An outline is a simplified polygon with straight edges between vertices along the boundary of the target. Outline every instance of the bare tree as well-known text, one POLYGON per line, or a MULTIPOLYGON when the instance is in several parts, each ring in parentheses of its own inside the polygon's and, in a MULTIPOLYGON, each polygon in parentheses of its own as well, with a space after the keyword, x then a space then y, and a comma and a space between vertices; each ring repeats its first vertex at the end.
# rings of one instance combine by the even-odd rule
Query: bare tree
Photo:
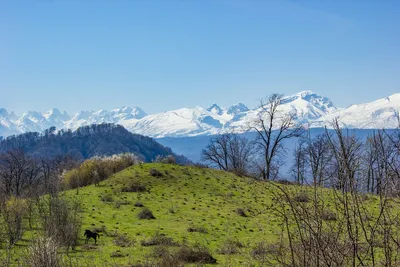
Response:
POLYGON ((13 150, 0 155, 0 180, 1 186, 3 190, 6 195, 13 195, 18 197, 24 195, 22 194, 29 195, 33 191, 35 191, 40 182, 41 174, 41 169, 32 158, 28 157, 22 150, 13 150))
POLYGON ((317 136, 314 138, 308 137, 306 151, 306 160, 309 167, 311 176, 313 180, 313 183, 319 186, 323 186, 325 181, 329 179, 327 171, 328 165, 332 158, 332 153, 330 149, 328 140, 326 135, 322 134, 317 136))
POLYGON ((244 137, 239 136, 238 134, 229 133, 220 135, 210 141, 209 145, 202 151, 202 160, 207 163, 220 169, 233 172, 238 175, 246 175, 250 166, 250 163, 253 150, 253 145, 244 137))
POLYGON ((256 120, 249 125, 249 130, 253 130, 256 131, 257 135, 256 143, 262 154, 265 162, 265 166, 264 179, 268 180, 274 177, 274 173, 277 174, 279 155, 285 151, 283 144, 284 141, 292 138, 301 136, 304 131, 303 127, 299 126, 295 123, 295 118, 293 114, 283 114, 279 109, 282 103, 283 95, 277 94, 273 94, 265 100, 261 101, 260 107, 260 111, 256 120))
POLYGON ((306 147, 305 140, 301 139, 300 140, 294 150, 294 162, 291 170, 294 175, 294 177, 298 184, 304 184, 306 181, 306 169, 307 165, 306 156, 306 147))

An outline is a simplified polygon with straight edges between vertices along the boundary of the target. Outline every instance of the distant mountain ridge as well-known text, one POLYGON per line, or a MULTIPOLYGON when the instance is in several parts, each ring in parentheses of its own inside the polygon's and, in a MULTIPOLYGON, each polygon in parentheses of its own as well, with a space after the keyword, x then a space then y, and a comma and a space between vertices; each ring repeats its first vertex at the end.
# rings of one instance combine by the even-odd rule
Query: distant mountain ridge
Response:
MULTIPOLYGON (((53 126, 59 129, 70 129, 74 130, 82 126, 105 123, 114 123, 122 125, 131 132, 158 138, 167 137, 184 137, 202 135, 211 135, 233 130, 240 132, 245 131, 249 123, 258 117, 260 111, 258 108, 250 109, 243 103, 239 103, 227 108, 214 104, 207 108, 200 107, 190 108, 185 108, 149 115, 139 107, 124 107, 111 110, 87 111, 83 110, 71 116, 65 112, 61 112, 57 109, 53 109, 42 114, 35 111, 29 111, 19 116, 12 112, 0 108, 0 136, 7 136, 27 132, 41 132, 53 126)), ((296 94, 284 97, 279 110, 283 113, 289 112, 295 115, 298 123, 305 124, 312 128, 330 126, 329 123, 336 117, 349 128, 365 129, 386 128, 394 128, 398 127, 397 115, 400 110, 400 93, 368 103, 353 105, 347 108, 337 108, 327 97, 321 96, 311 91, 303 91, 296 94)))

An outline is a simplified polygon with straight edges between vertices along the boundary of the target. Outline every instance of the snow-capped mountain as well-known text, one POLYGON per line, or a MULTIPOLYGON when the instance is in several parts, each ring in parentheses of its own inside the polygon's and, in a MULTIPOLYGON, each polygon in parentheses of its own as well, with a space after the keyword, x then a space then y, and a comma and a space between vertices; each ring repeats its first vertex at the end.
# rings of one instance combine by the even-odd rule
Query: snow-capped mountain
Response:
POLYGON ((313 127, 320 127, 329 124, 334 118, 338 118, 343 125, 348 128, 371 129, 394 128, 399 126, 398 116, 400 111, 400 92, 387 97, 368 103, 352 105, 345 109, 340 110, 336 112, 330 113, 312 122, 313 127))
MULTIPOLYGON (((243 103, 239 103, 227 108, 214 104, 207 108, 200 107, 190 108, 185 108, 148 115, 141 109, 137 107, 123 107, 109 111, 105 110, 91 111, 81 111, 71 116, 54 108, 44 113, 30 111, 18 116, 4 109, 0 109, 0 136, 6 136, 31 131, 41 132, 54 125, 57 129, 74 129, 86 125, 104 123, 119 123, 132 132, 159 138, 164 137, 179 137, 216 134, 231 131, 241 132, 247 130, 249 124, 260 116, 260 108, 250 109, 243 103)), ((298 123, 305 124, 315 127, 329 126, 331 121, 336 117, 349 128, 369 129, 380 128, 394 128, 398 127, 397 115, 400 110, 400 93, 368 103, 353 105, 347 108, 336 108, 329 99, 310 91, 304 91, 283 98, 278 111, 282 114, 289 113, 294 114, 298 123)))

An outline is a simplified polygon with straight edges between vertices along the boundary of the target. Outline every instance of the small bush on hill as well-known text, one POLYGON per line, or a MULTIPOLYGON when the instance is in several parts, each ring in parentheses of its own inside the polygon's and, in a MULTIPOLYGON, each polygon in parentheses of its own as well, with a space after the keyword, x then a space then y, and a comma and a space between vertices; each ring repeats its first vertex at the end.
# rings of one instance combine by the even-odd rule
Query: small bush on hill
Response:
POLYGON ((212 256, 210 252, 207 248, 202 246, 198 246, 190 247, 186 245, 184 245, 177 251, 176 256, 177 258, 186 263, 194 263, 209 264, 213 264, 217 263, 217 260, 212 256))
POLYGON ((238 253, 240 248, 243 248, 243 244, 237 240, 229 239, 227 239, 217 251, 219 254, 228 255, 234 254, 238 253))
POLYGON ((310 201, 310 199, 306 192, 302 191, 301 192, 297 194, 294 198, 294 201, 299 202, 305 203, 310 201))
POLYGON ((143 208, 138 214, 138 219, 155 219, 155 217, 151 211, 147 208, 143 208))
POLYGON ((176 164, 176 160, 174 156, 170 155, 166 156, 163 156, 165 157, 159 156, 158 155, 154 161, 155 162, 157 162, 167 164, 176 164))
POLYGON ((161 172, 154 168, 152 168, 149 170, 149 174, 154 177, 162 177, 163 175, 161 172))
POLYGON ((130 239, 126 236, 121 234, 118 234, 114 237, 113 242, 114 244, 121 247, 129 247, 134 245, 135 243, 135 241, 130 239))
POLYGON ((144 207, 143 203, 142 203, 138 201, 139 202, 137 202, 133 205, 136 207, 144 207))
POLYGON ((101 201, 106 202, 113 202, 114 200, 112 195, 110 194, 104 194, 100 196, 101 201))
POLYGON ((119 250, 112 252, 110 256, 110 257, 115 258, 125 257, 127 255, 125 255, 119 250))
POLYGON ((336 221, 337 217, 336 219, 336 214, 333 212, 329 210, 325 210, 321 215, 323 220, 328 221, 336 221))
POLYGON ((268 247, 266 243, 264 242, 259 242, 252 248, 251 252, 251 256, 255 259, 260 261, 264 260, 268 251, 268 247))
POLYGON ((247 215, 244 210, 245 209, 239 208, 237 208, 236 211, 237 214, 243 217, 247 217, 247 215))
POLYGON ((140 184, 140 182, 136 180, 132 181, 130 181, 129 184, 123 187, 122 187, 121 191, 124 192, 145 192, 146 190, 146 186, 142 184, 140 184))

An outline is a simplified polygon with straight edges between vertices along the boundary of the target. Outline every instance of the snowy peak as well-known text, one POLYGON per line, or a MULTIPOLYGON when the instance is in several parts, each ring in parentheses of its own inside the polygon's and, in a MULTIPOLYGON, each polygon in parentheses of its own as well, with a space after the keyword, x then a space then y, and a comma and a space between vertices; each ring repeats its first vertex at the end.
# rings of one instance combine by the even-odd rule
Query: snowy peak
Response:
POLYGON ((208 111, 212 113, 212 114, 221 115, 223 114, 223 112, 222 108, 217 105, 218 104, 214 104, 210 106, 207 110, 208 111))
POLYGON ((133 107, 133 108, 126 106, 124 107, 115 109, 111 111, 111 113, 112 117, 117 118, 120 120, 136 119, 140 119, 148 115, 140 108, 138 107, 133 107))
POLYGON ((239 103, 230 107, 229 108, 227 112, 227 114, 233 115, 237 115, 236 114, 249 111, 249 108, 245 105, 243 103, 239 103))
POLYGON ((58 120, 62 121, 66 121, 70 119, 70 117, 65 110, 62 114, 57 108, 54 108, 44 113, 43 115, 47 120, 54 121, 58 120))
POLYGON ((321 119, 314 122, 314 125, 319 126, 328 125, 333 119, 338 118, 346 127, 351 128, 373 129, 390 128, 395 128, 399 126, 398 115, 400 111, 400 93, 396 93, 388 97, 379 99, 368 103, 359 104, 355 104, 348 107, 329 114, 321 119))

